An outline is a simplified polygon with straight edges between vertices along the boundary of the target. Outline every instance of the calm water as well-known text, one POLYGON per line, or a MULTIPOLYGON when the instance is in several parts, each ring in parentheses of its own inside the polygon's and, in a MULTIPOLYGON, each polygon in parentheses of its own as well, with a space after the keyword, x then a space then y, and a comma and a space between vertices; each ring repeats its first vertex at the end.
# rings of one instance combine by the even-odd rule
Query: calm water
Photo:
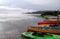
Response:
POLYGON ((29 14, 0 14, 0 39, 24 39, 20 37, 20 35, 22 32, 26 32, 26 28, 27 26, 36 26, 36 24, 38 21, 42 21, 42 18, 40 17, 39 19, 38 17, 34 17, 36 14, 35 15, 33 14, 33 15, 29 15, 29 14), (34 15, 34 16, 33 15, 34 15))

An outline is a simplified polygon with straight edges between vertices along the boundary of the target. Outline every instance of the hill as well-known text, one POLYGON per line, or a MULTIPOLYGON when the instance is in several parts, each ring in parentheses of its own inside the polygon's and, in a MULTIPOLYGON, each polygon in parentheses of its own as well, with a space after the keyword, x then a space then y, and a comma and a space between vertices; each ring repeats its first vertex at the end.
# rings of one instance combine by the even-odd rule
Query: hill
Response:
POLYGON ((37 17, 48 15, 58 16, 57 15, 57 14, 60 15, 60 11, 36 11, 34 12, 29 12, 26 14, 39 14, 41 15, 37 17))

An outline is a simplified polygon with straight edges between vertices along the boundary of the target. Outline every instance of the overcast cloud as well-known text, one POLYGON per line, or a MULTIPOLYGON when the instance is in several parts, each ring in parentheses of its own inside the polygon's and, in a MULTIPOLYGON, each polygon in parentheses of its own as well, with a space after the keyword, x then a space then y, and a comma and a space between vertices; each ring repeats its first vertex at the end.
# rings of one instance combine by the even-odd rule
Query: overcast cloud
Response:
POLYGON ((55 10, 60 9, 60 5, 58 4, 60 4, 60 0, 0 0, 0 8, 6 10, 4 9, 8 10, 10 10, 8 9, 15 11, 13 10, 20 11, 18 10, 22 11, 26 11, 31 10, 29 11, 38 10, 55 10))

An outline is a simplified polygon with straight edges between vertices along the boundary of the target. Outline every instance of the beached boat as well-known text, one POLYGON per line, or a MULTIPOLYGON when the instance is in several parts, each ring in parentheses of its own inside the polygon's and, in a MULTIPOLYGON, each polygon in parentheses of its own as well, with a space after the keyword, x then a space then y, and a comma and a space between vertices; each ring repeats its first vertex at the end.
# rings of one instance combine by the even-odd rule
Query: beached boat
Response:
POLYGON ((37 32, 48 33, 59 34, 60 34, 60 25, 49 25, 52 27, 45 27, 47 26, 43 27, 36 27, 28 26, 27 29, 28 32, 32 31, 33 32, 37 32))
POLYGON ((34 32, 24 32, 21 34, 21 38, 22 37, 29 39, 60 39, 60 35, 52 34, 46 33, 34 32))
POLYGON ((58 21, 47 21, 43 22, 38 22, 37 25, 38 27, 47 26, 51 25, 60 24, 60 21, 56 22, 58 21))

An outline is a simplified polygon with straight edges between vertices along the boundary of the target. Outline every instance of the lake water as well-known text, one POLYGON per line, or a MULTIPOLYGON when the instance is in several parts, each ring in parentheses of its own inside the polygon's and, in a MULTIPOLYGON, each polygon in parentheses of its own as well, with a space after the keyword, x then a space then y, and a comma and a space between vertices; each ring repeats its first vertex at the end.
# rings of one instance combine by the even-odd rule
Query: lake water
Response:
POLYGON ((33 15, 35 14, 0 14, 0 39, 24 39, 20 37, 20 35, 22 32, 26 32, 26 27, 29 26, 36 26, 37 24, 37 22, 42 21, 42 20, 41 16, 40 18, 34 16, 36 15, 40 15, 38 14, 33 15))

